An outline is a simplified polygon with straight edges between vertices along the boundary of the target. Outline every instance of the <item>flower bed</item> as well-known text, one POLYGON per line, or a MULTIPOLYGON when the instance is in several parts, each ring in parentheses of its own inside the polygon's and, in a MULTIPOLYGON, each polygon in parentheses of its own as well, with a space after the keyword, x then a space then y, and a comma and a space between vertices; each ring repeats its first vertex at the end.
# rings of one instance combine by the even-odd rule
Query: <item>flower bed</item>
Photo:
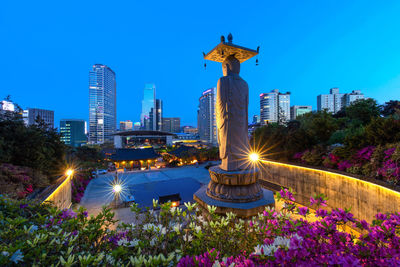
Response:
POLYGON ((29 194, 33 192, 34 188, 34 183, 37 184, 32 177, 33 177, 33 170, 27 167, 16 166, 11 164, 6 163, 2 163, 0 166, 0 186, 2 194, 6 194, 12 197, 21 199, 26 197, 29 194))
POLYGON ((400 185, 400 144, 389 144, 384 146, 368 146, 363 148, 348 155, 342 151, 346 150, 341 147, 337 148, 326 154, 316 150, 307 150, 303 152, 296 153, 293 157, 295 161, 315 166, 323 165, 325 168, 335 169, 353 174, 385 181, 386 182, 393 185, 400 185))
POLYGON ((294 194, 289 190, 281 190, 276 196, 285 202, 282 212, 269 209, 247 221, 239 219, 230 212, 224 217, 216 215, 214 207, 209 207, 210 218, 199 215, 196 204, 185 203, 185 209, 173 207, 169 203, 161 205, 154 201, 154 207, 161 209, 157 212, 150 210, 141 215, 137 206, 132 206, 133 215, 141 222, 134 224, 120 224, 116 230, 110 230, 110 226, 115 223, 112 212, 106 208, 97 216, 89 218, 83 208, 77 211, 67 210, 61 211, 47 204, 31 203, 0 197, 0 265, 5 266, 15 264, 40 265, 47 266, 59 264, 63 266, 79 265, 84 266, 110 265, 157 266, 233 266, 261 266, 286 265, 315 266, 336 264, 346 266, 374 266, 378 265, 395 266, 400 264, 400 213, 392 214, 378 214, 372 224, 355 219, 348 210, 339 209, 328 211, 324 209, 326 199, 321 194, 310 199, 316 210, 317 221, 311 222, 306 219, 311 214, 307 207, 297 207, 294 203, 294 194), (343 231, 345 225, 350 225, 363 234, 357 237, 343 231), (291 214, 298 214, 300 219, 291 218, 291 214))
POLYGON ((86 188, 89 183, 94 177, 91 172, 91 170, 87 170, 87 171, 75 174, 72 181, 71 180, 72 199, 72 203, 80 203, 81 199, 83 196, 86 188))

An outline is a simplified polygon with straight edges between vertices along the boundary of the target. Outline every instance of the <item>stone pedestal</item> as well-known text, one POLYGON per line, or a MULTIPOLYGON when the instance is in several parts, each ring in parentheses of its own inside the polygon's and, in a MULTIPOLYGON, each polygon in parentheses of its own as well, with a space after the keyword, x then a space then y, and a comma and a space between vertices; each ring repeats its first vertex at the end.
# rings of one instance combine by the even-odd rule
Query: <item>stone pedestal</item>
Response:
POLYGON ((218 165, 209 169, 211 180, 208 185, 201 188, 194 194, 194 198, 205 211, 207 211, 207 205, 216 206, 216 213, 223 214, 231 211, 237 214, 237 216, 244 218, 250 217, 256 215, 264 210, 265 206, 269 206, 274 207, 275 203, 272 191, 261 188, 258 182, 259 171, 256 169, 251 169, 235 171, 224 171, 218 165))

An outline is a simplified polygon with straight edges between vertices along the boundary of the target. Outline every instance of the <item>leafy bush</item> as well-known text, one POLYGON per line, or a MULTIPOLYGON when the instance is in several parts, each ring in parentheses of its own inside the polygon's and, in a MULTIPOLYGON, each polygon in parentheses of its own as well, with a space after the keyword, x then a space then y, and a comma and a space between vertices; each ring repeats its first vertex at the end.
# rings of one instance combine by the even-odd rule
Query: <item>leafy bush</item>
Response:
POLYGON ((86 188, 90 181, 94 178, 92 174, 90 169, 87 171, 75 174, 72 181, 71 182, 72 198, 72 202, 75 203, 79 203, 84 194, 86 188))
POLYGON ((311 205, 316 209, 316 220, 307 221, 310 214, 309 208, 296 206, 293 191, 283 188, 275 197, 285 203, 280 212, 267 208, 258 215, 246 221, 238 218, 232 212, 222 216, 215 214, 215 207, 208 207, 209 216, 205 217, 200 214, 195 204, 185 203, 185 210, 178 207, 171 207, 171 203, 160 205, 155 201, 151 210, 141 213, 135 204, 131 208, 137 220, 136 224, 121 224, 113 231, 111 226, 116 223, 110 210, 105 207, 99 215, 88 217, 87 211, 58 210, 51 205, 0 198, 0 265, 5 266, 18 264, 48 266, 52 265, 71 266, 75 265, 86 266, 173 266, 212 266, 218 262, 222 266, 229 266, 234 262, 237 266, 272 265, 369 265, 384 265, 397 266, 400 262, 397 256, 400 252, 400 213, 392 214, 378 214, 372 224, 355 219, 349 211, 341 209, 326 210, 326 197, 320 194, 310 198, 311 205), (345 226, 351 226, 362 234, 358 236, 344 231, 345 226), (291 216, 297 214, 297 219, 291 216))
POLYGON ((324 153, 320 148, 313 148, 315 149, 305 151, 302 156, 301 159, 304 163, 315 166, 317 166, 321 165, 323 161, 323 157, 324 153))

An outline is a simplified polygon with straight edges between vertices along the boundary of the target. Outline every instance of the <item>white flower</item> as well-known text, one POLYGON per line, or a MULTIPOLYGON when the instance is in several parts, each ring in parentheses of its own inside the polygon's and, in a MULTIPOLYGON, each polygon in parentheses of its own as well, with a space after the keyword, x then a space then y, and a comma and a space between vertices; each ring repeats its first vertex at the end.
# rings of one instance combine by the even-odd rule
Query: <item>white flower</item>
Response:
POLYGON ((265 245, 257 245, 254 249, 254 254, 257 255, 271 256, 277 249, 278 248, 273 245, 267 245, 263 244, 265 245))
POLYGON ((152 223, 148 223, 143 225, 143 230, 148 231, 148 230, 152 231, 154 230, 156 226, 152 223))
POLYGON ((181 225, 178 223, 173 226, 173 230, 177 233, 180 233, 181 225))
POLYGON ((9 252, 5 251, 3 251, 2 254, 3 256, 8 257, 9 256, 9 252))
POLYGON ((135 240, 130 241, 128 247, 135 247, 139 244, 139 240, 137 239, 133 239, 135 240))
POLYGON ((157 240, 156 238, 152 238, 150 242, 150 246, 154 246, 157 240))
POLYGON ((277 237, 276 237, 273 243, 274 246, 281 246, 289 248, 290 246, 290 238, 286 238, 279 236, 277 237))
POLYGON ((127 239, 125 238, 121 238, 123 239, 118 240, 117 244, 119 245, 117 246, 124 246, 129 243, 127 239))
POLYGON ((184 241, 189 242, 193 240, 193 237, 190 235, 184 235, 183 237, 184 241))
POLYGON ((10 260, 15 263, 17 263, 24 260, 23 259, 24 256, 20 250, 19 249, 11 256, 10 260))
POLYGON ((201 231, 201 227, 200 226, 196 226, 195 229, 195 230, 197 233, 201 231))
POLYGON ((155 228, 155 230, 163 235, 167 234, 166 233, 166 231, 167 229, 160 224, 158 224, 155 228))
POLYGON ((160 232, 162 235, 166 235, 167 229, 164 227, 163 226, 160 232))
POLYGON ((175 215, 176 211, 176 207, 171 207, 170 210, 171 214, 174 215, 175 215))

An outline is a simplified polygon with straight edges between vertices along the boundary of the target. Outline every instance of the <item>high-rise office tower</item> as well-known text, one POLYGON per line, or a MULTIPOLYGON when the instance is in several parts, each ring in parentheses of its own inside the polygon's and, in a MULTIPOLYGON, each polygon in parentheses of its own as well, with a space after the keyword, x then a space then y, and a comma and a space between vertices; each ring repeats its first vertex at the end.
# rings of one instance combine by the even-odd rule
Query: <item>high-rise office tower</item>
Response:
POLYGON ((74 147, 79 147, 87 143, 86 128, 86 123, 84 120, 72 119, 63 119, 61 120, 60 121, 60 125, 61 141, 62 141, 67 145, 74 147))
POLYGON ((98 64, 94 64, 89 74, 89 143, 94 144, 102 144, 106 142, 113 142, 113 138, 112 134, 116 131, 116 76, 114 71, 106 65, 98 64))
POLYGON ((217 146, 217 135, 216 116, 215 112, 216 96, 216 88, 211 88, 204 91, 199 99, 198 118, 198 132, 201 140, 203 140, 210 144, 217 146))
POLYGON ((303 106, 295 105, 290 108, 290 114, 291 120, 295 120, 297 117, 302 115, 306 113, 308 113, 312 111, 312 106, 303 106))
POLYGON ((150 121, 150 126, 155 128, 153 128, 149 130, 160 131, 162 130, 162 111, 163 109, 162 100, 158 99, 156 99, 155 106, 155 108, 151 108, 149 115, 150 121))
POLYGON ((150 117, 156 117, 155 112, 156 112, 155 108, 156 100, 156 89, 154 84, 145 84, 144 90, 143 93, 142 108, 141 119, 141 123, 144 130, 152 130, 156 129, 156 120, 152 120, 150 123, 150 117))
POLYGON ((133 126, 133 122, 129 120, 125 121, 120 121, 120 130, 123 131, 128 131, 132 130, 133 126))
POLYGON ((23 111, 23 118, 24 122, 26 125, 30 125, 37 124, 37 119, 39 118, 47 124, 48 128, 54 128, 54 111, 35 108, 29 108, 23 111))
POLYGON ((290 120, 290 92, 284 93, 280 93, 278 89, 275 89, 268 93, 264 93, 260 94, 260 120, 263 125, 267 124, 271 122, 281 122, 285 121, 285 122, 290 120))
POLYGON ((352 93, 339 93, 339 88, 331 88, 330 90, 330 94, 322 94, 317 96, 317 109, 318 111, 325 110, 332 113, 336 113, 342 109, 343 107, 348 106, 353 102, 360 99, 364 99, 364 95, 362 94, 360 90, 353 90, 352 93))
POLYGON ((174 118, 162 118, 162 130, 166 132, 175 133, 179 133, 180 131, 180 118, 176 117, 172 117, 174 118))

